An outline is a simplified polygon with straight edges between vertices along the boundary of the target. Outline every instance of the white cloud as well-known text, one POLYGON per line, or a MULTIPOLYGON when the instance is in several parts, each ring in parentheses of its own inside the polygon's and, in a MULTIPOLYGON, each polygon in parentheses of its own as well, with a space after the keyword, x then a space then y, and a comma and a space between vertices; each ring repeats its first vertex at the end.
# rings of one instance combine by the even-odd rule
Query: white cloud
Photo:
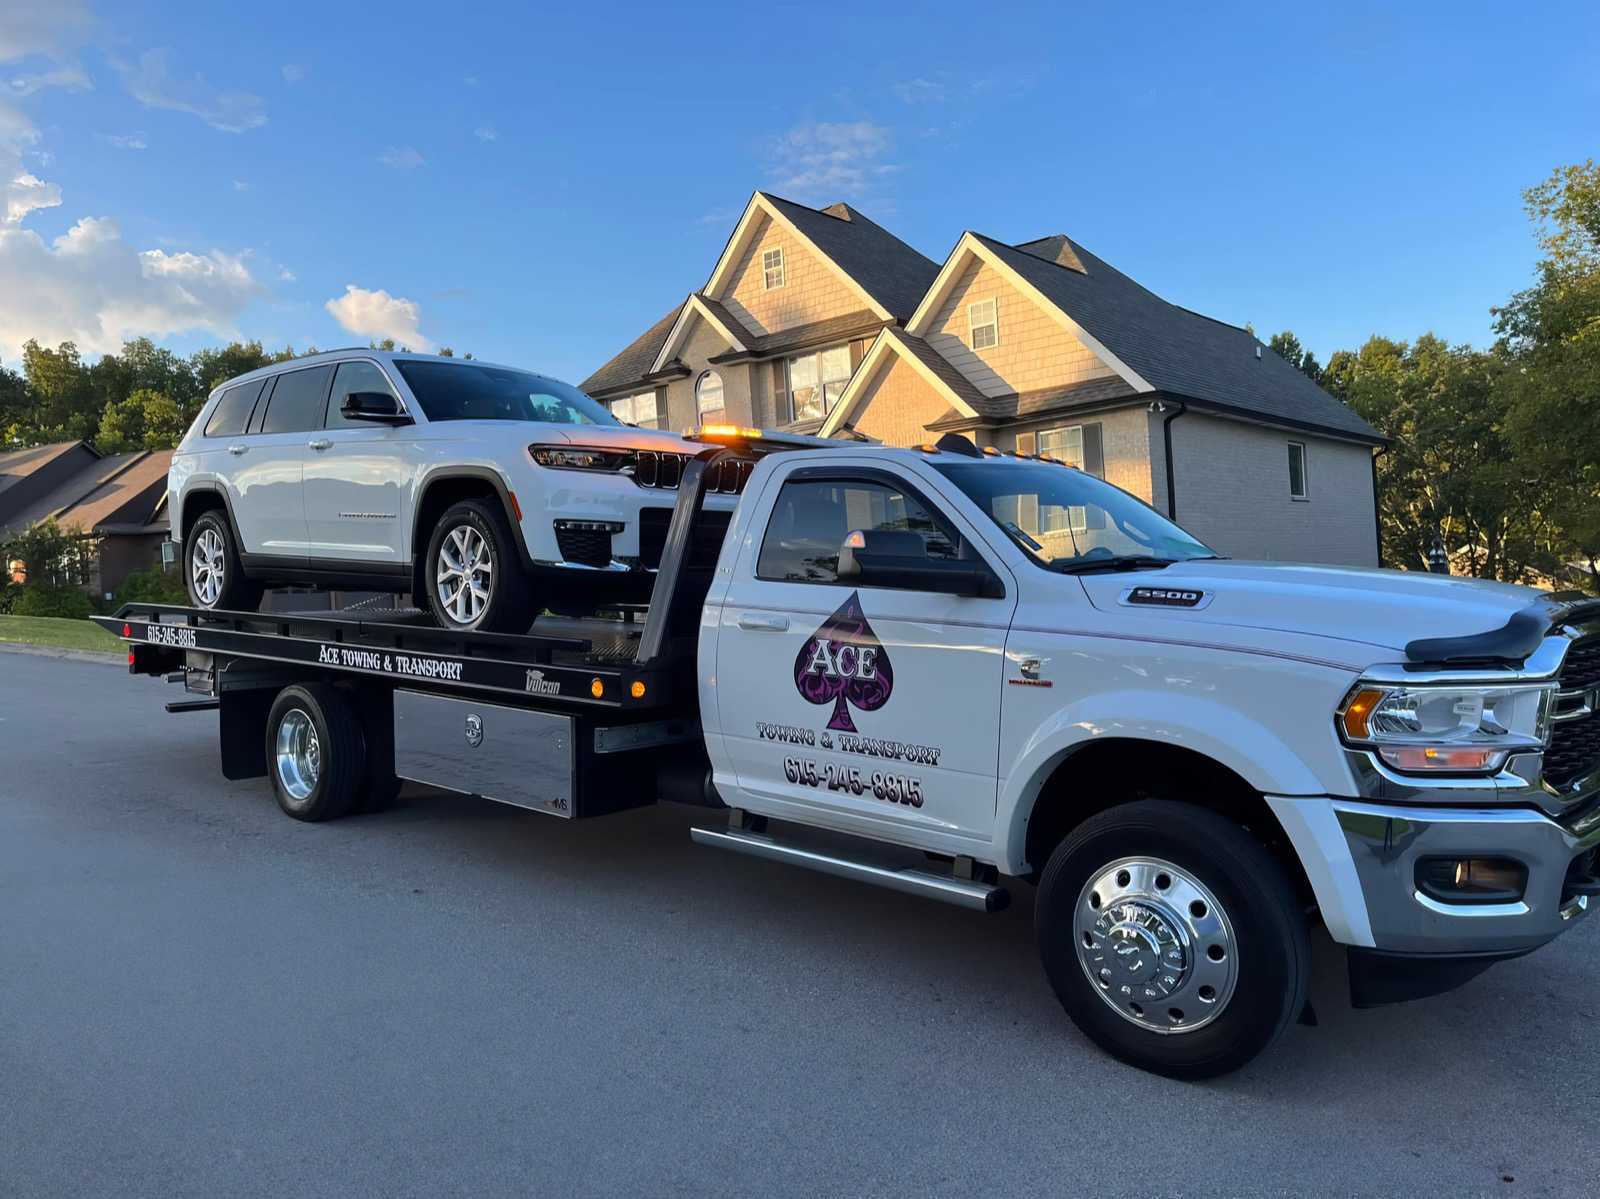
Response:
POLYGON ((148 148, 147 136, 142 132, 128 134, 101 134, 97 136, 115 148, 136 151, 141 151, 148 148))
POLYGON ((306 73, 305 67, 299 64, 289 63, 281 66, 281 74, 286 83, 292 84, 304 80, 306 73))
POLYGON ((93 90, 93 82, 81 66, 74 63, 61 66, 40 73, 16 75, 6 82, 5 90, 9 95, 20 98, 51 87, 61 87, 71 91, 93 90))
POLYGON ((897 164, 884 161, 892 148, 889 129, 868 119, 854 122, 832 123, 824 122, 798 126, 776 139, 771 149, 775 186, 779 191, 801 199, 838 199, 842 196, 860 195, 877 181, 899 169, 897 164))
POLYGON ((293 282, 297 281, 297 276, 293 271, 286 267, 280 267, 278 275, 281 282, 293 282))
POLYGON ((89 15, 85 0, 6 0, 0 7, 0 63, 33 54, 53 55, 69 44, 88 23, 89 15))
POLYGON ((86 217, 48 244, 31 229, 0 227, 0 356, 15 361, 26 338, 35 337, 47 345, 70 339, 88 354, 117 350, 126 338, 141 335, 164 336, 183 331, 204 330, 219 336, 232 336, 234 320, 262 289, 248 269, 245 254, 137 251, 123 240, 115 221, 86 217))
POLYGON ((408 145, 399 147, 389 147, 378 156, 377 161, 383 165, 396 169, 414 169, 425 165, 425 159, 414 147, 408 145))
POLYGON ((495 127, 488 125, 484 125, 479 127, 475 130, 474 135, 478 140, 486 142, 492 142, 498 139, 498 133, 495 127))
POLYGON ((187 78, 176 78, 170 73, 167 49, 152 49, 141 54, 136 65, 118 64, 130 93, 146 108, 165 109, 192 114, 214 128, 226 132, 239 133, 268 124, 261 98, 248 92, 216 89, 199 72, 187 78))
POLYGON ((894 84, 891 90, 906 104, 935 103, 943 101, 946 96, 946 89, 943 83, 923 77, 916 78, 894 84))
POLYGON ((62 202, 59 186, 41 179, 24 167, 23 153, 37 142, 39 135, 32 122, 19 110, 0 99, 0 229, 21 222, 31 211, 57 206, 62 202))
POLYGON ((378 340, 391 338, 398 344, 418 351, 431 352, 437 344, 420 332, 421 310, 415 301, 393 296, 384 289, 368 290, 348 283, 344 295, 328 300, 324 306, 346 331, 359 336, 378 340))

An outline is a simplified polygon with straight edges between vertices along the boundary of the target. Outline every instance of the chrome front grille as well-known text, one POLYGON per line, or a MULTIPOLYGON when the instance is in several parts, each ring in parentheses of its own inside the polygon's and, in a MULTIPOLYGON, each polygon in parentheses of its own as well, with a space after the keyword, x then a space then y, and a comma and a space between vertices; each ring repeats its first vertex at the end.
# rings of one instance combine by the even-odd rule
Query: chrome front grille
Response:
POLYGON ((1546 782, 1561 789, 1600 770, 1600 634, 1577 641, 1568 650, 1561 674, 1551 742, 1544 758, 1544 775, 1546 782))

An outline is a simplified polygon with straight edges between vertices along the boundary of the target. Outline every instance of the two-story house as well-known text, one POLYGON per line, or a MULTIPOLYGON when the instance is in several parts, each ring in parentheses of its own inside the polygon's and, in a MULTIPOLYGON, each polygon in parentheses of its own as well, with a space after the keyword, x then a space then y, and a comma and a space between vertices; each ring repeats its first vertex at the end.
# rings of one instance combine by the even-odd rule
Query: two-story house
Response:
POLYGON ((816 210, 758 192, 747 207, 704 289, 691 295, 582 384, 624 420, 672 429, 727 420, 915 446, 954 430, 982 445, 1054 457, 1099 475, 1175 517, 1193 533, 1230 556, 1372 565, 1378 560, 1373 454, 1383 439, 1371 426, 1244 330, 1164 301, 1062 234, 1013 246, 967 231, 940 267, 845 204, 816 210))

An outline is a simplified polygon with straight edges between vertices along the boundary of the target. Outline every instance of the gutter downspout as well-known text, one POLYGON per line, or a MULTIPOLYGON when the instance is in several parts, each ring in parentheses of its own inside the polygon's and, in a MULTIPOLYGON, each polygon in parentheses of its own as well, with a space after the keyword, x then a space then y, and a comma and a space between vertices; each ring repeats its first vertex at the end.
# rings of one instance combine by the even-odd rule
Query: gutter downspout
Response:
MULTIPOLYGON (((1188 411, 1186 404, 1180 400, 1174 400, 1175 410, 1167 413, 1163 418, 1163 435, 1167 507, 1167 516, 1176 523, 1175 477, 1171 425, 1173 421, 1188 411)), ((1168 401, 1157 401, 1156 408, 1158 412, 1164 409, 1168 401)))
POLYGON ((1383 568, 1383 558, 1381 524, 1381 516, 1378 498, 1378 479, 1377 458, 1387 452, 1387 446, 1377 446, 1371 457, 1372 494, 1374 505, 1374 516, 1375 544, 1378 568, 1383 568))

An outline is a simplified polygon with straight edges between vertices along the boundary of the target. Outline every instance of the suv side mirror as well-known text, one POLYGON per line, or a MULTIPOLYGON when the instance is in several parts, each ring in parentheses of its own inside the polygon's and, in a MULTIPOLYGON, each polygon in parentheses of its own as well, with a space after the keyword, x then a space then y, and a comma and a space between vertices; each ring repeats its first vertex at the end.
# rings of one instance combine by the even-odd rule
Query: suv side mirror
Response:
POLYGON ((928 592, 967 597, 1003 598, 1005 593, 1001 582, 981 559, 941 559, 929 557, 922 537, 914 532, 857 530, 847 536, 839 552, 837 578, 860 585, 928 592))
POLYGON ((394 425, 412 424, 412 418, 402 411, 398 399, 386 392, 351 392, 344 397, 340 410, 345 420, 362 421, 394 425))

